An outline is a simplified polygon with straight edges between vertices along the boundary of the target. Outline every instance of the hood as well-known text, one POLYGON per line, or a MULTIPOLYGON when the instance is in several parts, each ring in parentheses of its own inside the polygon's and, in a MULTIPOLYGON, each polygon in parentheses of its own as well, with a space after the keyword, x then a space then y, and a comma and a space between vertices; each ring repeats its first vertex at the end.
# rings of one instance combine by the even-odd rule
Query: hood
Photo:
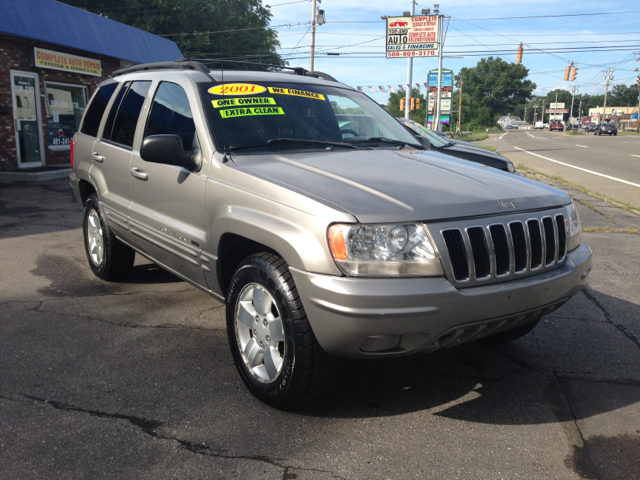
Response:
POLYGON ((485 166, 433 152, 410 153, 390 150, 366 150, 330 152, 298 152, 263 155, 235 155, 232 162, 246 172, 311 197, 319 197, 350 212, 362 223, 378 223, 402 221, 424 221, 505 213, 505 208, 500 202, 514 202, 517 211, 554 207, 570 203, 569 195, 555 188, 485 166))

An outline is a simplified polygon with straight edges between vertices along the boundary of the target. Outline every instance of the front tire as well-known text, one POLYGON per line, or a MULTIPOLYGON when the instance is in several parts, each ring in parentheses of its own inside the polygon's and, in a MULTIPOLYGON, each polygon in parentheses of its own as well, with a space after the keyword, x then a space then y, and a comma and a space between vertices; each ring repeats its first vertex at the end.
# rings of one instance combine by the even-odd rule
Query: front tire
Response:
POLYGON ((94 193, 86 200, 84 208, 83 229, 85 248, 90 267, 94 274, 101 279, 109 281, 115 281, 123 278, 131 271, 135 258, 135 251, 118 240, 113 233, 105 220, 98 195, 94 193))
POLYGON ((329 385, 335 371, 335 361, 319 345, 312 330, 286 262, 278 256, 266 252, 248 257, 242 262, 232 277, 227 297, 226 310, 228 340, 233 358, 242 379, 247 387, 257 398, 273 407, 286 410, 312 401, 322 394, 329 385))

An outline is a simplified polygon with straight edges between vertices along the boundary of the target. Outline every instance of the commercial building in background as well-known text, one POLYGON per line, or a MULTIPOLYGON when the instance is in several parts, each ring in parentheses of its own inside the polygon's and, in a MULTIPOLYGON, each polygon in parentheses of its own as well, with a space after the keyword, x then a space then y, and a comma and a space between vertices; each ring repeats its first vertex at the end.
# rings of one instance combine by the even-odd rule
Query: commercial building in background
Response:
POLYGON ((638 106, 619 107, 613 106, 612 107, 606 106, 606 112, 603 111, 603 107, 591 108, 589 110, 590 123, 596 124, 604 122, 611 122, 616 123, 619 129, 625 130, 630 128, 635 129, 637 128, 637 116, 632 118, 638 111, 638 106), (604 120, 602 118, 604 113, 604 120))
POLYGON ((96 86, 116 70, 129 64, 174 60, 183 56, 174 42, 133 27, 51 0, 0 0, 0 105, 0 172, 46 166, 69 164, 70 141, 77 128, 88 101, 96 86))

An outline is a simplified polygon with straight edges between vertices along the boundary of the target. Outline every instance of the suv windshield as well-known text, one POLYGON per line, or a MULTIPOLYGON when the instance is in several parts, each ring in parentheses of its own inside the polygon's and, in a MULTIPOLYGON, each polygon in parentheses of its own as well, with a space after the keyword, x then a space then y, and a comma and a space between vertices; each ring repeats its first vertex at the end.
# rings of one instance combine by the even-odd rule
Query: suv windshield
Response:
POLYGON ((257 84, 242 83, 226 84, 204 83, 200 85, 204 106, 209 119, 213 137, 219 150, 261 151, 272 148, 366 148, 371 147, 398 148, 407 145, 420 149, 424 148, 411 134, 380 106, 361 92, 329 86, 292 83, 261 82, 257 84))

